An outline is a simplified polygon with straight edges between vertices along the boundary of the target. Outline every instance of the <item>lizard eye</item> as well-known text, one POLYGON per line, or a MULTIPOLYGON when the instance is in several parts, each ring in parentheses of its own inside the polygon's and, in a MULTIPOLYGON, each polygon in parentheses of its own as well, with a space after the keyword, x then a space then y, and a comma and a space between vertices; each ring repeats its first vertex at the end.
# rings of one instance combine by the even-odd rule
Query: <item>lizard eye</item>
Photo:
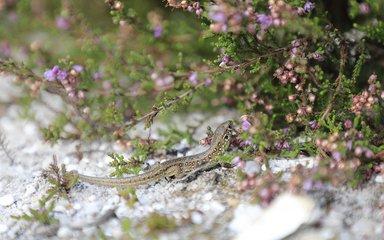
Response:
POLYGON ((226 134, 224 137, 225 140, 228 140, 229 138, 228 134, 227 136, 226 134))

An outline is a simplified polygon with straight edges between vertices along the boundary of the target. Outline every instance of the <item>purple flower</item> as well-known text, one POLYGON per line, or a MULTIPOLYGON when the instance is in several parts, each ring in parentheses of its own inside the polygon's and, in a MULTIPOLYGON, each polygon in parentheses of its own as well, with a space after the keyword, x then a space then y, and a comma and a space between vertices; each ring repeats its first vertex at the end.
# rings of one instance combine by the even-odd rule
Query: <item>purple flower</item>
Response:
POLYGON ((83 69, 84 69, 82 65, 76 64, 78 65, 75 65, 72 67, 75 71, 79 73, 83 71, 83 69))
POLYGON ((208 12, 208 17, 214 21, 214 22, 223 23, 227 21, 227 17, 225 15, 222 11, 221 7, 219 6, 212 6, 210 9, 209 14, 208 12))
POLYGON ((70 20, 66 17, 62 16, 60 16, 56 18, 56 25, 59 29, 64 30, 68 30, 71 26, 70 20))
POLYGON ((315 121, 310 121, 308 124, 311 129, 313 130, 318 128, 319 126, 319 124, 315 121))
POLYGON ((222 58, 222 63, 227 64, 228 63, 230 59, 228 55, 226 53, 222 58))
POLYGON ((51 70, 46 70, 48 71, 44 72, 44 78, 48 81, 54 81, 56 79, 56 75, 52 73, 54 72, 51 70))
POLYGON ((334 152, 332 152, 332 156, 336 161, 340 161, 342 158, 342 156, 340 152, 336 151, 334 152))
POLYGON ((63 81, 64 80, 68 77, 68 73, 67 72, 63 70, 59 70, 59 72, 57 74, 57 78, 59 81, 63 81))
POLYGON ((154 37, 156 38, 160 38, 162 36, 163 32, 163 28, 160 26, 156 26, 155 28, 154 26, 153 33, 154 37))
POLYGON ((312 180, 307 180, 303 183, 302 188, 304 191, 311 191, 313 188, 313 184, 312 180))
POLYGON ((53 74, 57 75, 59 73, 60 69, 60 67, 56 65, 52 68, 52 70, 53 74))
POLYGON ((312 11, 315 7, 315 3, 308 1, 304 4, 304 7, 303 7, 306 12, 308 13, 312 11))
POLYGON ((204 82, 205 86, 210 86, 212 83, 213 82, 211 78, 207 77, 209 78, 206 78, 204 82))
POLYGON ((48 70, 45 72, 44 73, 44 78, 48 81, 52 81, 56 80, 57 76, 58 78, 58 73, 61 71, 59 67, 60 66, 55 65, 52 69, 48 70))
POLYGON ((261 29, 264 29, 271 25, 273 21, 272 17, 269 15, 261 14, 257 14, 257 21, 259 22, 261 29))
POLYGON ((242 129, 245 130, 249 129, 251 127, 251 123, 248 121, 246 120, 242 122, 242 129))

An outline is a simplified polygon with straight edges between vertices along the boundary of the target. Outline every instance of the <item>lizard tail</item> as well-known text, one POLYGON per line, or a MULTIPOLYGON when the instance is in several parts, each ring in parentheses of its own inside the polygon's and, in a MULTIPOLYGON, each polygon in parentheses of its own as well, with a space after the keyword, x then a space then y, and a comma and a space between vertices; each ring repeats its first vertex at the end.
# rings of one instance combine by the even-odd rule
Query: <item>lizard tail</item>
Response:
POLYGON ((84 175, 79 173, 75 170, 69 172, 80 180, 90 183, 102 186, 111 187, 115 187, 132 186, 136 185, 134 180, 133 178, 135 177, 118 178, 100 177, 96 177, 84 175))

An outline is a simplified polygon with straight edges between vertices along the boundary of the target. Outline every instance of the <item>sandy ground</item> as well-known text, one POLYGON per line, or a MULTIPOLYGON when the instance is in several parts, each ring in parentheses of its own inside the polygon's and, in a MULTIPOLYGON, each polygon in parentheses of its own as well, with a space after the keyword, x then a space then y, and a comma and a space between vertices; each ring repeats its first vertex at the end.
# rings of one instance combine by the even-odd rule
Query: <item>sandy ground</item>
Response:
MULTIPOLYGON (((119 195, 116 189, 101 187, 85 183, 79 183, 69 192, 70 199, 58 198, 52 215, 60 222, 47 226, 13 218, 10 216, 29 212, 28 208, 38 208, 38 200, 44 196, 50 185, 41 175, 41 170, 51 163, 53 154, 57 155, 59 164, 66 163, 68 170, 75 169, 82 173, 95 176, 107 176, 112 170, 107 165, 110 160, 105 153, 116 152, 128 156, 132 153, 120 148, 115 143, 97 142, 86 144, 79 142, 60 142, 54 145, 44 142, 36 125, 19 117, 20 108, 14 106, 4 107, 0 108, 0 130, 8 142, 8 148, 13 154, 12 160, 0 149, 0 239, 96 239, 103 236, 114 239, 252 239, 384 239, 384 185, 380 179, 373 180, 360 189, 353 190, 343 187, 336 189, 331 187, 307 196, 299 196, 284 194, 266 209, 249 202, 250 194, 237 192, 236 170, 220 168, 200 174, 195 179, 188 182, 169 182, 164 179, 154 183, 137 187, 136 192, 138 200, 131 206, 119 195), (175 227, 168 231, 150 231, 148 220, 155 213, 165 216, 175 222, 175 227), (83 151, 89 151, 80 162, 76 156, 76 147, 80 143, 83 151)), ((195 113, 188 116, 178 116, 173 119, 176 126, 184 127, 186 121, 193 122, 197 120, 207 119, 198 129, 194 139, 202 138, 208 125, 215 127, 226 119, 238 118, 235 113, 223 111, 215 117, 205 117, 201 114, 195 113)), ((9 85, 10 78, 0 77, 1 102, 18 92, 9 85)), ((273 163, 280 172, 303 160, 277 160, 273 163)), ((187 156, 204 150, 198 146, 189 146, 185 141, 174 147, 178 150, 188 147, 187 156)), ((44 121, 53 115, 41 106, 35 106, 36 115, 44 121)), ((133 134, 147 136, 145 131, 138 127, 133 134)), ((163 123, 156 123, 152 131, 153 135, 156 127, 164 127, 163 123)), ((47 96, 50 101, 60 103, 55 97, 47 96)))

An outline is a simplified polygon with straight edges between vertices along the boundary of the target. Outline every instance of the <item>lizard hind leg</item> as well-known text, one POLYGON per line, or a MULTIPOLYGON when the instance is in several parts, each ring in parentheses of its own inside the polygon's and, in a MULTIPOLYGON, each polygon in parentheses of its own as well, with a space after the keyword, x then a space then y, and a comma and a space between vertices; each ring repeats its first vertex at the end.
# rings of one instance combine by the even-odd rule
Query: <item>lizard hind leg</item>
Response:
POLYGON ((171 177, 180 178, 184 176, 185 176, 185 172, 184 174, 182 170, 180 167, 180 166, 175 165, 175 166, 170 167, 165 171, 164 176, 166 179, 171 177))

